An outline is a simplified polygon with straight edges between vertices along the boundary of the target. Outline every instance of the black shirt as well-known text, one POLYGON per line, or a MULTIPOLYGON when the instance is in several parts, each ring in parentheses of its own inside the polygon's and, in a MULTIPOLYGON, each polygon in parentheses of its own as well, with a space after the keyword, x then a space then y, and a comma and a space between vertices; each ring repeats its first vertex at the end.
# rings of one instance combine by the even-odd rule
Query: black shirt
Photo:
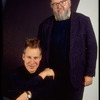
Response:
POLYGON ((50 65, 53 66, 53 67, 57 72, 58 70, 57 74, 58 72, 60 76, 63 72, 63 76, 64 75, 64 71, 67 72, 64 70, 67 70, 68 60, 68 55, 69 45, 68 47, 69 43, 69 39, 70 27, 70 19, 66 19, 68 20, 60 21, 55 21, 54 24, 53 32, 51 36, 50 45, 50 55, 49 53, 50 57, 50 65))
POLYGON ((51 98, 53 91, 52 93, 53 89, 52 91, 53 87, 53 81, 52 77, 47 77, 43 80, 40 76, 37 75, 40 73, 40 70, 37 70, 35 73, 31 74, 26 70, 25 66, 21 66, 23 67, 19 67, 10 75, 9 82, 9 87, 7 93, 7 97, 8 97, 15 100, 15 98, 16 98, 25 91, 31 91, 33 98, 32 96, 32 100, 42 100, 40 99, 44 100, 48 100, 49 97, 51 100, 52 100, 51 98))

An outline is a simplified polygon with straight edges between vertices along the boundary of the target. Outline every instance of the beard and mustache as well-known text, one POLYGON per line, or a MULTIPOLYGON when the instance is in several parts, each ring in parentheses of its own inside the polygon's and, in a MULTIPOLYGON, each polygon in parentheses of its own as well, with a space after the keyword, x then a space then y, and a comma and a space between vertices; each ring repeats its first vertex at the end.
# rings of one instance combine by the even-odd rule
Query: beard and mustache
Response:
POLYGON ((55 17, 56 17, 57 20, 61 21, 62 20, 66 20, 68 16, 68 13, 69 9, 67 12, 65 8, 60 8, 56 11, 58 12, 53 12, 55 17), (59 14, 59 11, 62 10, 64 11, 64 14, 59 14))

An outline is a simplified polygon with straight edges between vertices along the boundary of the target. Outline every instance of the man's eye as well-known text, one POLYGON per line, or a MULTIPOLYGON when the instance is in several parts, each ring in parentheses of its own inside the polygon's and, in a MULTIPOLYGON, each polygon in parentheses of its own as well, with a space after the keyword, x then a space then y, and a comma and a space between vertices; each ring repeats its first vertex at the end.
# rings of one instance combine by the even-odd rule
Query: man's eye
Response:
POLYGON ((34 57, 34 59, 38 59, 38 57, 34 57))
POLYGON ((29 57, 28 55, 27 58, 31 59, 30 55, 29 57))

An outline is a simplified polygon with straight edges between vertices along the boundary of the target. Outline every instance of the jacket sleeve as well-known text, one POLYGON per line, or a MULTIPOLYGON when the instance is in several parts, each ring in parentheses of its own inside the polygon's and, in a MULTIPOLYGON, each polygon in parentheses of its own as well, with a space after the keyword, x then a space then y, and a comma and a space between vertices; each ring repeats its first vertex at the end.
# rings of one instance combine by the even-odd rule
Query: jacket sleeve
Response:
POLYGON ((33 77, 29 80, 24 80, 20 79, 20 76, 19 78, 16 74, 15 77, 11 78, 11 81, 9 81, 9 87, 7 91, 7 95, 6 96, 11 99, 14 100, 25 91, 31 91, 32 95, 33 100, 34 99, 38 98, 36 99, 40 98, 38 99, 42 98, 46 98, 51 97, 53 89, 53 81, 52 76, 50 79, 50 77, 45 79, 44 81, 40 76, 37 76, 33 77))
POLYGON ((26 79, 25 75, 23 79, 21 75, 17 73, 14 73, 12 74, 8 77, 8 84, 7 82, 8 86, 7 91, 5 94, 5 96, 10 97, 8 98, 14 99, 18 97, 20 95, 25 91, 30 90, 33 88, 34 90, 34 88, 39 86, 39 83, 40 85, 43 80, 40 76, 36 76, 31 78, 30 80, 26 79))
POLYGON ((37 86, 33 88, 35 89, 31 89, 32 97, 33 99, 37 99, 50 100, 48 99, 52 100, 51 99, 54 93, 52 92, 54 92, 54 88, 55 84, 53 79, 51 78, 53 77, 46 77, 44 81, 40 82, 42 83, 37 86))
POLYGON ((86 68, 85 73, 86 71, 85 75, 94 76, 95 76, 95 69, 96 65, 97 51, 97 47, 96 40, 92 25, 90 20, 89 17, 87 21, 86 32, 86 68))

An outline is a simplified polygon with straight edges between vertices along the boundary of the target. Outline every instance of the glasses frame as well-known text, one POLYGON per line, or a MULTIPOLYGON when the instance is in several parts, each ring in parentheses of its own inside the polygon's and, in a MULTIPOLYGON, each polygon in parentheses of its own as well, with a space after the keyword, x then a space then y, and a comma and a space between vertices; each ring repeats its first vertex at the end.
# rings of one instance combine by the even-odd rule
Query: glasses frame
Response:
POLYGON ((64 6, 65 6, 67 0, 63 0, 57 3, 55 2, 56 3, 51 3, 51 7, 53 8, 57 8, 59 6, 57 5, 64 6))

